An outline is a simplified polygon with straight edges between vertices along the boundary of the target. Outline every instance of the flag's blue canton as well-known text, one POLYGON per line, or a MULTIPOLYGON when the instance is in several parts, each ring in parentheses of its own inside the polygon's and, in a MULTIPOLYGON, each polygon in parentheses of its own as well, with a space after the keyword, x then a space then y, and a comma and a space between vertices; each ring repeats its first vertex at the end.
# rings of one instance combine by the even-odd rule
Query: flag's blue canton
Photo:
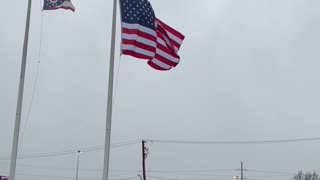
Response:
POLYGON ((155 29, 155 15, 152 7, 148 0, 121 0, 121 4, 122 22, 128 23, 131 24, 139 24, 146 27, 153 29, 155 29))
POLYGON ((44 1, 44 5, 43 9, 45 10, 49 10, 55 8, 55 7, 60 5, 66 0, 46 0, 44 1))

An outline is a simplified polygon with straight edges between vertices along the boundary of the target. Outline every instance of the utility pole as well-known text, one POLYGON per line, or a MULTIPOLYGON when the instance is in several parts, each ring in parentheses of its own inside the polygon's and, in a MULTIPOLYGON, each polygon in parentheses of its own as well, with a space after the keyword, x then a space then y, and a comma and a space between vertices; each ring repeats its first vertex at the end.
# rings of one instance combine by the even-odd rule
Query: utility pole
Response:
POLYGON ((143 180, 146 180, 145 163, 145 161, 147 156, 145 144, 146 144, 146 141, 142 140, 142 161, 143 175, 143 180))
POLYGON ((245 179, 243 177, 243 162, 241 160, 241 180, 245 179))
POLYGON ((243 168, 243 163, 241 160, 241 168, 239 169, 235 169, 238 171, 240 170, 240 174, 241 174, 239 178, 239 176, 235 176, 234 179, 239 180, 245 180, 248 178, 244 178, 244 173, 242 172, 246 171, 247 171, 247 170, 243 168))
POLYGON ((77 161, 76 174, 76 180, 78 180, 78 176, 79 166, 79 160, 81 152, 79 149, 77 152, 77 161))

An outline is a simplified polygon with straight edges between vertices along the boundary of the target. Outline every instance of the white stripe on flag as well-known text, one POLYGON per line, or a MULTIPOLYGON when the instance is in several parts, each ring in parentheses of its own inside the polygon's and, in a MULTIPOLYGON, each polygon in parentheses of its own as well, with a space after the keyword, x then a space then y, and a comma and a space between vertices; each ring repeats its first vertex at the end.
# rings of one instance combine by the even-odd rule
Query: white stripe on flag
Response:
MULTIPOLYGON (((167 45, 167 44, 164 40, 163 38, 162 40, 159 36, 157 39, 157 42, 165 47, 170 48, 173 50, 174 50, 173 47, 167 45)), ((164 38, 166 39, 168 38, 164 38)), ((176 52, 176 51, 175 50, 175 52, 176 52)))
POLYGON ((158 54, 170 61, 174 62, 175 63, 179 63, 179 59, 174 57, 171 55, 165 52, 158 48, 157 47, 156 54, 158 54))
POLYGON ((167 31, 166 31, 170 39, 174 40, 174 41, 180 45, 181 45, 181 44, 183 40, 172 34, 171 32, 167 31))
POLYGON ((151 62, 152 62, 163 69, 168 70, 172 68, 172 67, 162 62, 157 59, 152 59, 151 62))
POLYGON ((135 34, 129 34, 123 33, 122 36, 123 39, 132 40, 134 40, 144 44, 148 45, 152 47, 156 47, 156 42, 150 40, 142 37, 135 34))
POLYGON ((154 54, 156 53, 148 51, 144 49, 142 49, 134 45, 127 44, 122 44, 121 46, 123 51, 124 50, 128 50, 133 51, 135 52, 149 57, 152 58, 156 55, 154 54))
POLYGON ((152 29, 142 26, 138 24, 131 24, 123 22, 122 23, 122 27, 124 28, 136 30, 139 30, 146 33, 151 35, 155 37, 156 37, 156 32, 152 29))
POLYGON ((66 7, 66 8, 70 8, 74 10, 75 10, 75 8, 71 2, 69 1, 64 1, 61 5, 57 6, 57 8, 66 7))

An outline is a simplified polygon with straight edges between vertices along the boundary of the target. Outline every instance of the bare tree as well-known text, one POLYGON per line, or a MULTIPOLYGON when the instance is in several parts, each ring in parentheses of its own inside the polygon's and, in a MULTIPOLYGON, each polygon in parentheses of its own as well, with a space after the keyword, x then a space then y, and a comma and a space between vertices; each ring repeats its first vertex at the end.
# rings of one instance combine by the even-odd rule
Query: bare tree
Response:
POLYGON ((319 175, 315 172, 311 173, 311 172, 302 173, 304 172, 300 171, 299 170, 298 174, 294 175, 295 176, 291 179, 294 180, 320 180, 320 179, 319 175))

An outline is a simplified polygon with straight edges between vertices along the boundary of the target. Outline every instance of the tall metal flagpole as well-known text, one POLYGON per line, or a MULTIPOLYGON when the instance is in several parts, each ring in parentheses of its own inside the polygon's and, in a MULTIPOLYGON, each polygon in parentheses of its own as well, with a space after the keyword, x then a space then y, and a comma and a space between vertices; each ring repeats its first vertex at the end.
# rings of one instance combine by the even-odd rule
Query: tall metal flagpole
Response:
POLYGON ((111 41, 109 69, 108 91, 107 102, 106 126, 105 135, 105 143, 104 156, 104 160, 103 175, 102 180, 108 180, 109 160, 110 150, 111 130, 112 110, 113 87, 114 73, 114 67, 115 51, 116 25, 117 5, 117 1, 119 0, 114 0, 113 3, 113 13, 112 24, 111 41))
POLYGON ((11 180, 15 180, 16 163, 17 159, 18 147, 21 118, 22 107, 23 97, 23 93, 25 76, 26 68, 27 52, 28 48, 29 30, 30 23, 31 9, 32 0, 28 0, 28 5, 26 21, 25 32, 23 48, 22 59, 20 75, 20 80, 19 85, 18 96, 16 112, 16 116, 15 120, 14 131, 12 147, 11 158, 9 175, 9 179, 11 180))

